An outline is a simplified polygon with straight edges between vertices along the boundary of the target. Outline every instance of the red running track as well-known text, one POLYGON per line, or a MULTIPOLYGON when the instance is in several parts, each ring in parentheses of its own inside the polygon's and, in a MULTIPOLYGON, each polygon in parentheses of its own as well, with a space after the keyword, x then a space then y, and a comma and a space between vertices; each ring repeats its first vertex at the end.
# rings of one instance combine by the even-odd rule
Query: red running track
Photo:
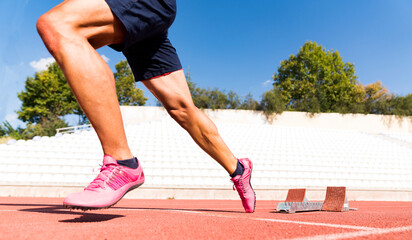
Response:
POLYGON ((240 201, 222 200, 143 200, 123 199, 115 206, 109 209, 84 212, 67 210, 62 207, 62 199, 52 198, 19 198, 5 197, 0 199, 0 239, 100 239, 231 239, 380 239, 412 239, 412 202, 350 202, 350 207, 358 208, 358 211, 342 212, 310 212, 291 214, 274 213, 277 202, 273 201, 258 201, 256 212, 252 214, 243 213, 240 201))

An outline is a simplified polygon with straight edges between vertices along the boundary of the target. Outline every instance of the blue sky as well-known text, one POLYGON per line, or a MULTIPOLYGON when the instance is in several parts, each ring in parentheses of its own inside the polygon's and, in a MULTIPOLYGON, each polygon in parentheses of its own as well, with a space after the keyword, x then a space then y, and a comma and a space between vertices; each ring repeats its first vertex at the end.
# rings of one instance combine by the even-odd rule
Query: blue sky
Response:
MULTIPOLYGON (((222 90, 233 90, 242 95, 252 93, 255 99, 259 99, 263 92, 271 89, 271 79, 281 61, 296 53, 306 41, 314 41, 328 49, 338 50, 345 61, 354 63, 358 80, 365 85, 380 80, 393 93, 401 95, 412 93, 412 31, 412 0, 278 0, 239 1, 229 0, 222 1, 216 0, 200 1, 178 0, 178 14, 169 34, 171 40, 178 52, 185 71, 190 70, 193 80, 201 87, 217 87, 222 90)), ((1 0, 0 5, 0 28, 2 32, 0 42, 0 121, 9 120, 16 126, 18 123, 15 112, 21 105, 16 94, 24 89, 24 81, 47 63, 50 56, 37 34, 35 28, 36 20, 40 15, 62 1, 54 0, 42 1, 36 0, 1 0)), ((99 50, 113 70, 116 63, 125 58, 119 53, 105 47, 99 50)), ((154 105, 155 100, 142 84, 138 84, 149 98, 149 104, 154 105)))

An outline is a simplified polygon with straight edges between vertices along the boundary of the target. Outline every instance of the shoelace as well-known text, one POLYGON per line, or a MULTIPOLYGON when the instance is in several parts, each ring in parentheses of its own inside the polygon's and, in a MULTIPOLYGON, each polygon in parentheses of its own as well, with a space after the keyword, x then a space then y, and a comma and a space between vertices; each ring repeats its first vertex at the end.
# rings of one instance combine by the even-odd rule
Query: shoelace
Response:
POLYGON ((109 178, 110 173, 115 169, 115 166, 113 165, 105 165, 100 168, 100 172, 96 178, 84 189, 86 190, 97 191, 98 189, 102 189, 106 188, 104 186, 105 181, 109 178))
POLYGON ((236 183, 239 183, 240 185, 240 187, 242 191, 245 195, 246 191, 246 189, 245 189, 243 181, 242 182, 240 177, 238 180, 233 181, 233 190, 236 190, 235 185, 236 187, 236 183))

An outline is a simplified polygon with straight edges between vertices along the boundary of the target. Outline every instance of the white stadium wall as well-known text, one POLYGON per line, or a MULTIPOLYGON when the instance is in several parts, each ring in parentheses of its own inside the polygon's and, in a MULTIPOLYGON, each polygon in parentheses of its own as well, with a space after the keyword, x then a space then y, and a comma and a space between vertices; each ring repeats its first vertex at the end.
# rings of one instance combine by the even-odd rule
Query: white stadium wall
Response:
MULTIPOLYGON (((346 186, 349 200, 379 200, 412 201, 412 123, 410 119, 390 116, 324 113, 313 116, 300 112, 285 112, 268 120, 265 115, 257 111, 233 110, 202 110, 214 120, 222 137, 237 157, 248 157, 253 160, 254 166, 252 182, 258 198, 262 200, 281 200, 286 196, 287 188, 308 188, 308 200, 320 200, 324 197, 326 186, 346 186)), ((227 174, 222 168, 197 146, 187 133, 171 119, 162 107, 123 107, 121 109, 123 115, 126 133, 131 150, 139 159, 145 171, 146 181, 142 187, 127 194, 126 198, 227 199, 238 199, 237 193, 233 190, 227 174)), ((0 196, 64 197, 71 192, 80 191, 97 175, 93 168, 98 168, 103 154, 97 135, 93 129, 84 129, 49 137, 37 137, 31 140, 0 145, 0 196)))
MULTIPOLYGON (((275 115, 269 119, 261 111, 231 110, 216 110, 204 109, 203 111, 214 121, 233 123, 264 124, 270 124, 280 126, 333 129, 352 130, 370 133, 412 133, 412 118, 381 115, 350 114, 328 113, 321 113, 311 116, 310 114, 302 112, 284 112, 279 115, 275 115)), ((127 106, 122 106, 121 109, 125 125, 148 121, 159 120, 168 115, 164 108, 160 107, 149 107, 127 106)))

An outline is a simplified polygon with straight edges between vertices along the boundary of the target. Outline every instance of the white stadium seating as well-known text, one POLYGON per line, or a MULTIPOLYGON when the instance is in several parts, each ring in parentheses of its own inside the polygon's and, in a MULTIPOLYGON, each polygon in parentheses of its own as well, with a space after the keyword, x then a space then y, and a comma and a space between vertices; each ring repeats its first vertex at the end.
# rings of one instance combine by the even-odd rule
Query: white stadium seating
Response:
MULTIPOLYGON (((352 189, 384 189, 412 191, 412 134, 386 134, 382 137, 375 134, 369 134, 359 131, 280 126, 272 124, 229 123, 216 121, 219 132, 236 157, 249 157, 255 163, 252 181, 255 189, 272 189, 298 187, 315 188, 329 186, 346 186, 352 189)), ((95 131, 91 129, 75 133, 37 138, 32 140, 0 145, 0 186, 85 186, 97 175, 102 158, 102 151, 95 131)), ((213 189, 231 189, 232 185, 226 172, 213 160, 197 146, 188 134, 170 118, 159 120, 126 125, 126 132, 132 152, 137 156, 144 169, 146 178, 145 187, 213 189)))

